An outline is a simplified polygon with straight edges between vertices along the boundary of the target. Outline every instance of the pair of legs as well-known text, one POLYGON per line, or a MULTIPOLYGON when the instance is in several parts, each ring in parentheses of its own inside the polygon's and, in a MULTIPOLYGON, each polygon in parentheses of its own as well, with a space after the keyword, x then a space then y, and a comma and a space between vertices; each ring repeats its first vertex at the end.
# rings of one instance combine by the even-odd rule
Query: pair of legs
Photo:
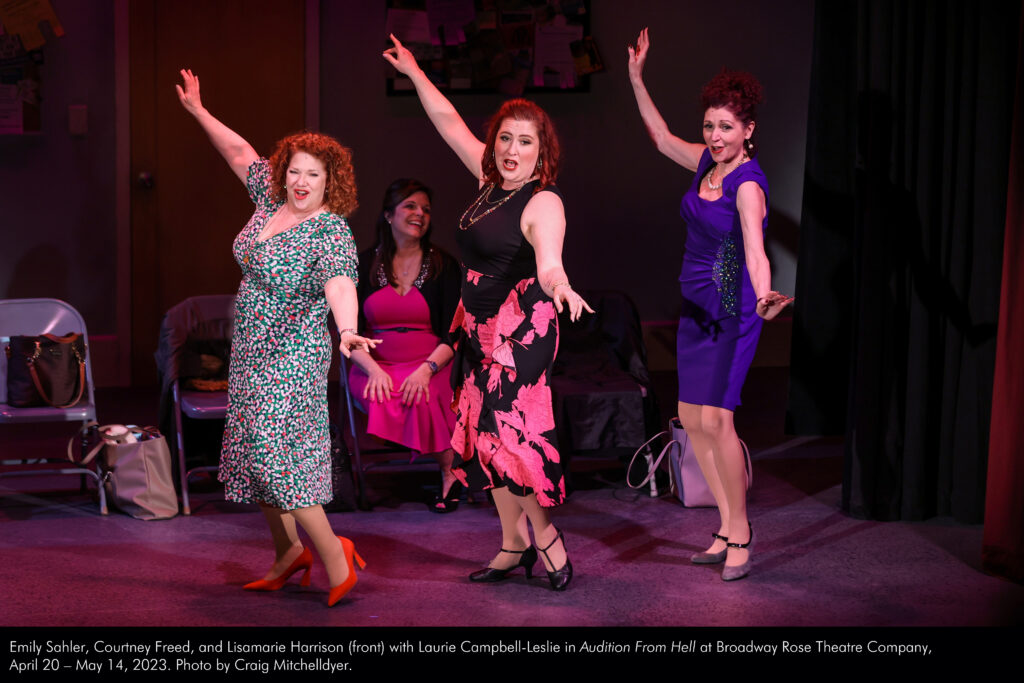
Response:
POLYGON ((260 508, 268 523, 275 548, 275 561, 265 577, 266 581, 274 579, 287 569, 301 554, 303 547, 297 531, 297 525, 302 527, 311 540, 326 568, 331 587, 338 586, 348 578, 349 569, 341 543, 331 527, 322 506, 318 505, 290 510, 284 510, 260 503, 260 508))
MULTIPOLYGON (((733 411, 714 406, 690 404, 680 401, 678 405, 679 418, 693 445, 698 462, 720 511, 720 527, 718 533, 733 543, 747 543, 750 539, 746 503, 747 478, 745 457, 734 427, 733 411)), ((740 566, 748 561, 749 550, 729 547, 725 566, 740 566)), ((725 541, 716 539, 706 552, 717 553, 726 548, 725 541)))
MULTIPOLYGON (((548 548, 547 554, 539 553, 549 573, 565 567, 567 559, 564 543, 554 543, 559 532, 551 522, 548 510, 539 504, 534 493, 523 497, 512 494, 507 487, 490 489, 497 509, 502 529, 502 548, 513 551, 522 551, 530 546, 528 524, 532 526, 536 545, 540 548, 548 548)), ((488 566, 497 569, 507 569, 516 565, 520 559, 521 555, 499 552, 488 566)))

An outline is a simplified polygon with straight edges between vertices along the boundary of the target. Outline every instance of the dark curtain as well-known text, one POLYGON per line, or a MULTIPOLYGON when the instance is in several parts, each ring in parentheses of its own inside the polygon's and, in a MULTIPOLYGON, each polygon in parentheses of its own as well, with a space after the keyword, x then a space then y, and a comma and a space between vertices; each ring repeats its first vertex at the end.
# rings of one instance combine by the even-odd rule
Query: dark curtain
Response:
POLYGON ((981 3, 862 0, 854 3, 817 3, 811 113, 795 319, 788 426, 797 433, 846 433, 843 508, 854 516, 885 520, 951 515, 964 522, 982 520, 1002 254, 1020 0, 981 3))
MULTIPOLYGON (((994 381, 985 520, 982 557, 985 570, 1024 582, 1024 451, 1021 447, 1021 420, 1024 415, 1024 359, 1021 354, 1024 344, 1024 80, 1018 78, 1012 139, 1002 277, 1002 290, 994 381)), ((1024 74, 1024 44, 1018 50, 1018 74, 1024 74)), ((1019 35, 1024 42, 1024 17, 1021 18, 1019 35)))

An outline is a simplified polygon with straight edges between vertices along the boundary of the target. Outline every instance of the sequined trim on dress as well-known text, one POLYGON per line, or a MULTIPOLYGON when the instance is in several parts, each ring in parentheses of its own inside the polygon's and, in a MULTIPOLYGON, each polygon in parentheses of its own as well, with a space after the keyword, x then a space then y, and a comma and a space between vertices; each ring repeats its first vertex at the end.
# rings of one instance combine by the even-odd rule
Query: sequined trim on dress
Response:
MULTIPOLYGON (((433 252, 433 248, 430 248, 427 253, 423 258, 420 271, 417 277, 412 283, 417 289, 421 289, 425 281, 430 278, 431 272, 431 260, 430 256, 433 252)), ((383 263, 382 261, 378 267, 376 275, 378 287, 383 287, 389 285, 383 263)))
POLYGON ((719 294, 723 310, 730 316, 736 315, 737 292, 740 267, 735 240, 731 235, 727 235, 723 238, 719 248, 712 268, 713 272, 713 281, 719 294))

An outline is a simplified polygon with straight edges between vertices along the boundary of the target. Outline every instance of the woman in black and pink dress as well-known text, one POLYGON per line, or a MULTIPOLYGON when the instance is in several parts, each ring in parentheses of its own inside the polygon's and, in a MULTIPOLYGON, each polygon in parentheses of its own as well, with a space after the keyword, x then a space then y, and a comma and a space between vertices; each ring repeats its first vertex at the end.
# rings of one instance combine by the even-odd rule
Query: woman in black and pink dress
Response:
POLYGON ((547 509, 564 502, 565 490, 559 454, 554 444, 555 430, 549 382, 558 342, 557 313, 568 305, 572 321, 591 308, 570 286, 560 259, 566 222, 561 196, 554 184, 559 162, 559 148, 552 121, 536 104, 519 99, 507 101, 492 118, 485 143, 474 136, 449 101, 434 87, 408 51, 392 36, 394 46, 383 53, 386 60, 412 80, 424 109, 438 131, 478 181, 481 192, 460 217, 457 238, 466 272, 452 330, 460 331, 452 377, 462 379, 457 391, 457 422, 451 445, 462 456, 454 471, 463 482, 491 489, 502 527, 502 548, 487 567, 471 574, 472 582, 496 582, 521 565, 530 578, 540 550, 553 589, 565 590, 573 575, 562 535, 551 523, 547 509), (533 526, 536 549, 529 541, 527 522, 533 526))

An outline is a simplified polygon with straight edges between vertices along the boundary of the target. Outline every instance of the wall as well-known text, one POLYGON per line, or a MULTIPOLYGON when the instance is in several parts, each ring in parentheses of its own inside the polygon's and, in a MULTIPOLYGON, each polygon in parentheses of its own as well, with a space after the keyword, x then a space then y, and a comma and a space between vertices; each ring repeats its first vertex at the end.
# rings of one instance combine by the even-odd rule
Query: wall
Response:
MULTIPOLYGON (((534 97, 556 120, 566 158, 559 184, 565 196, 568 224, 564 261, 574 286, 623 289, 634 297, 645 320, 671 320, 678 311, 677 278, 685 233, 677 206, 693 175, 661 156, 647 139, 626 74, 626 46, 648 25, 653 46, 646 70, 648 88, 674 133, 700 143, 702 114, 698 101, 700 87, 723 66, 752 71, 764 84, 767 96, 760 119, 760 161, 771 183, 769 255, 775 270, 774 287, 793 292, 802 185, 813 14, 812 0, 764 3, 753 0, 710 6, 689 0, 648 0, 630 3, 594 0, 591 29, 608 70, 591 77, 591 92, 584 94, 544 94, 534 97)), ((363 206, 351 220, 360 247, 369 246, 382 191, 395 176, 416 176, 434 188, 434 217, 438 243, 454 250, 454 230, 458 217, 475 195, 475 181, 440 139, 414 97, 385 97, 385 61, 378 56, 385 47, 383 3, 371 10, 359 0, 329 1, 321 4, 321 127, 353 148, 363 206)), ((451 99, 472 130, 482 135, 484 123, 503 98, 497 95, 456 95, 451 99)))
MULTIPOLYGON (((764 82, 767 97, 760 119, 761 161, 772 187, 769 249, 776 289, 793 291, 802 184, 813 13, 813 0, 766 3, 748 0, 712 7, 690 0, 650 0, 628 3, 611 0, 593 0, 592 30, 608 70, 592 77, 590 94, 543 94, 535 99, 552 114, 560 130, 566 158, 559 184, 565 194, 568 222, 565 263, 575 286, 623 289, 635 298, 646 321, 672 320, 679 308, 676 280, 685 236, 677 205, 691 175, 657 153, 647 139, 625 72, 625 48, 643 26, 651 26, 652 51, 647 68, 647 85, 675 134, 699 142, 701 114, 697 100, 700 86, 723 65, 750 70, 764 82)), ((115 73, 115 17, 124 0, 91 1, 51 0, 66 33, 47 42, 43 71, 43 133, 29 136, 0 136, 0 231, 5 247, 0 253, 0 297, 51 296, 67 300, 83 312, 93 337, 108 337, 112 360, 119 352, 116 336, 127 317, 128 285, 118 286, 113 263, 129 246, 118 242, 116 205, 131 179, 116 187, 116 98, 115 73), (75 138, 68 133, 68 105, 88 105, 89 135, 75 138)), ((361 0, 323 0, 320 10, 320 127, 353 147, 363 207, 351 219, 360 247, 369 246, 382 191, 395 176, 417 176, 434 187, 438 242, 454 251, 454 224, 475 193, 474 181, 434 131, 415 98, 387 98, 384 93, 384 3, 361 0)), ((502 98, 495 96, 459 96, 452 99, 473 130, 479 132, 502 98)), ((118 382, 117 360, 108 362, 109 374, 97 368, 100 383, 118 382)))
POLYGON ((0 298, 53 297, 67 300, 84 315, 91 335, 113 334, 116 330, 114 254, 116 250, 114 169, 115 159, 114 10, 111 2, 80 3, 67 0, 51 0, 66 34, 58 39, 44 27, 48 42, 43 49, 45 62, 41 70, 42 132, 22 136, 0 135, 0 230, 5 246, 0 252, 0 298), (68 129, 68 106, 85 104, 88 108, 88 135, 72 136, 68 129))

